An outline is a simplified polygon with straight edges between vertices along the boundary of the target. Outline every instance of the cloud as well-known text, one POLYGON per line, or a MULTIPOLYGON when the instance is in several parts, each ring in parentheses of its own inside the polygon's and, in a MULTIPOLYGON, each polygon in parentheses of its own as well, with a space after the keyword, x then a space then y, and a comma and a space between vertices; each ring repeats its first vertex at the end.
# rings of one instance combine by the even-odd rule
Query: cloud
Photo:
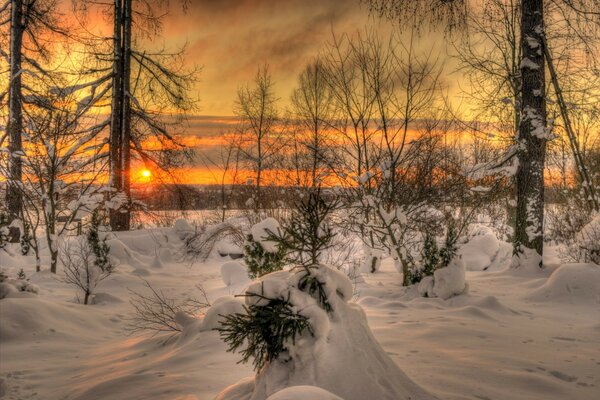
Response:
POLYGON ((265 63, 270 65, 278 96, 286 101, 295 83, 297 76, 303 67, 315 56, 330 37, 332 29, 339 31, 355 29, 365 24, 368 18, 368 13, 358 0, 339 1, 333 0, 206 0, 202 1, 190 1, 186 13, 172 4, 170 15, 165 19, 164 37, 169 38, 166 44, 188 44, 187 62, 202 65, 202 70, 197 88, 201 101, 202 114, 219 115, 230 115, 238 87, 252 80, 258 66, 265 63))

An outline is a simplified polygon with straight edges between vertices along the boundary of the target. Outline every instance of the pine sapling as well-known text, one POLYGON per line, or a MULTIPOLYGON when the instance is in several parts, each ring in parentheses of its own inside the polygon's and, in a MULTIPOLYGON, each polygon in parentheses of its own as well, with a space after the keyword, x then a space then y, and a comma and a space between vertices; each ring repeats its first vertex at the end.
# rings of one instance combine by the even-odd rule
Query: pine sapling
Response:
POLYGON ((448 227, 446 234, 445 242, 443 248, 440 250, 439 255, 440 263, 439 268, 448 266, 454 257, 455 257, 458 250, 457 245, 458 238, 458 234, 456 230, 454 222, 451 220, 448 227))

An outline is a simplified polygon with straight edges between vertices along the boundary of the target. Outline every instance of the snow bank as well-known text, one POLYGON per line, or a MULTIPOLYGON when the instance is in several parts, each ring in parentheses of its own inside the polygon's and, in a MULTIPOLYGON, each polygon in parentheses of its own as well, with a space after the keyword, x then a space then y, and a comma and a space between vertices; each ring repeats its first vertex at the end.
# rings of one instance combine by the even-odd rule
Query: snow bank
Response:
POLYGON ((232 296, 224 296, 215 300, 212 306, 207 311, 204 317, 201 329, 203 331, 213 330, 221 327, 221 323, 227 315, 238 313, 245 313, 245 310, 242 301, 232 296))
POLYGON ((465 266, 463 262, 460 258, 454 258, 447 267, 437 269, 434 274, 433 294, 437 297, 441 298, 445 300, 455 295, 461 294, 466 290, 465 271, 465 266))
POLYGON ((460 247, 458 254, 461 256, 467 270, 472 271, 480 271, 486 269, 491 265, 493 260, 500 249, 500 243, 492 229, 483 225, 478 225, 470 232, 471 239, 465 244, 460 247))
POLYGON ((38 294, 40 288, 36 285, 26 280, 9 278, 0 283, 0 299, 8 298, 13 297, 30 297, 34 294, 38 294))
POLYGON ((8 298, 1 300, 0 325, 0 343, 30 337, 40 338, 46 336, 58 336, 77 337, 89 330, 102 330, 102 324, 98 322, 96 314, 87 306, 64 303, 52 303, 34 296, 34 298, 8 298))
POLYGON ((278 221, 271 217, 269 217, 258 223, 252 226, 251 231, 252 236, 253 240, 261 244, 263 248, 266 252, 273 253, 277 253, 279 249, 277 243, 267 238, 271 235, 281 235, 280 228, 278 221))
POLYGON ((299 289, 299 284, 307 272, 303 269, 288 271, 278 271, 264 276, 253 282, 246 291, 246 302, 248 306, 266 304, 264 297, 276 299, 287 299, 298 313, 308 318, 314 335, 305 330, 294 342, 287 345, 287 351, 264 366, 257 374, 254 380, 245 379, 223 391, 216 399, 223 400, 335 399, 356 400, 373 399, 384 400, 411 399, 416 400, 434 398, 403 373, 376 341, 368 325, 365 313, 359 305, 347 302, 352 298, 352 283, 343 273, 325 266, 310 268, 310 276, 322 283, 332 310, 328 312, 312 295, 299 289), (315 386, 326 390, 300 388, 296 389, 285 389, 304 385, 315 386))
POLYGON ((588 305, 600 304, 600 266, 593 264, 583 264, 565 264, 556 269, 544 284, 526 297, 527 300, 543 302, 551 301, 555 302, 575 304, 590 304, 588 305))
POLYGON ((230 261, 223 264, 220 270, 222 279, 225 285, 229 286, 249 281, 248 271, 241 263, 234 261, 230 261))
POLYGON ((183 219, 177 219, 174 223, 174 229, 180 239, 183 240, 194 233, 194 228, 187 220, 183 219))
POLYGON ((296 386, 287 388, 280 391, 271 396, 269 396, 267 400, 343 400, 343 399, 321 388, 312 386, 296 386))

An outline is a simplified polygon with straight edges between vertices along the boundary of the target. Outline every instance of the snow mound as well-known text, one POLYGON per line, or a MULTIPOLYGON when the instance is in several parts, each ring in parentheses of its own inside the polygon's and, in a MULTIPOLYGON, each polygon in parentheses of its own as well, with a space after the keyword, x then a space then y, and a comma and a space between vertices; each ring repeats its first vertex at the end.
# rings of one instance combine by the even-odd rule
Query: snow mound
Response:
POLYGON ((187 220, 183 219, 177 219, 174 223, 174 229, 180 239, 183 240, 194 233, 194 229, 193 227, 187 220))
POLYGON ((277 242, 268 239, 270 235, 280 235, 281 233, 279 224, 277 220, 271 217, 269 217, 256 224, 252 226, 251 231, 252 237, 254 241, 260 243, 263 248, 266 252, 273 253, 277 253, 279 249, 277 242))
POLYGON ((246 306, 267 305, 265 298, 287 300, 297 312, 307 318, 312 328, 312 335, 306 330, 287 345, 287 351, 258 371, 253 383, 247 378, 221 392, 217 400, 241 400, 328 399, 362 400, 367 399, 390 400, 404 399, 421 400, 434 398, 406 376, 376 341, 368 325, 365 313, 360 306, 349 302, 352 297, 352 285, 346 274, 322 265, 310 267, 308 272, 300 268, 289 271, 278 271, 264 276, 249 286, 246 292, 246 306), (331 308, 329 313, 313 295, 300 289, 302 280, 307 274, 321 282, 331 308), (314 386, 326 390, 314 389, 285 389, 303 385, 314 386))
POLYGON ((225 285, 229 286, 249 281, 248 273, 245 267, 241 263, 234 261, 230 261, 223 264, 220 271, 222 279, 225 285))
POLYGON ((343 400, 343 399, 321 388, 313 386, 296 386, 284 389, 267 398, 267 400, 343 400))
POLYGON ((6 298, 1 301, 0 324, 0 343, 20 339, 26 339, 32 336, 39 338, 46 335, 56 335, 77 337, 84 334, 84 330, 102 330, 102 325, 98 320, 97 316, 89 307, 72 304, 51 303, 35 297, 33 298, 6 298))
POLYGON ((26 280, 18 279, 13 279, 9 278, 0 283, 0 299, 8 298, 13 297, 30 297, 35 294, 39 294, 39 287, 36 285, 26 280))
POLYGON ((466 291, 465 270, 465 266, 460 258, 456 258, 446 267, 438 269, 434 272, 433 285, 432 291, 434 295, 445 300, 455 295, 461 294, 466 291))
POLYGON ((461 256, 467 270, 472 271, 480 271, 488 268, 491 264, 500 249, 500 243, 492 229, 483 225, 477 225, 471 232, 471 239, 465 244, 460 247, 458 254, 461 256))
POLYGON ((235 313, 246 313, 242 302, 238 299, 232 296, 224 296, 215 300, 212 306, 207 311, 204 317, 202 325, 202 331, 207 331, 216 329, 221 327, 221 323, 226 316, 235 313))
POLYGON ((549 301, 574 304, 600 304, 600 266, 593 264, 565 264, 556 269, 549 277, 546 283, 526 297, 527 300, 544 302, 549 301))

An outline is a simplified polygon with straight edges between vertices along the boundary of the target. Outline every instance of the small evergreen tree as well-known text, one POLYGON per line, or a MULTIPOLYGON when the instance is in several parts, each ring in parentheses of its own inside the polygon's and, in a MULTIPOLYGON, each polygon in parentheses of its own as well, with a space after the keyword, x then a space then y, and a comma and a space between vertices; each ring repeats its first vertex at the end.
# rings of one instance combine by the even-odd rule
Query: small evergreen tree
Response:
POLYGON ((425 236, 422 253, 423 265, 423 275, 428 276, 433 275, 433 273, 438 267, 440 259, 440 253, 438 249, 437 243, 434 235, 429 232, 427 232, 425 236))
POLYGON ((295 338, 306 330, 312 335, 313 331, 307 317, 299 314, 287 299, 270 299, 266 305, 259 305, 255 304, 245 307, 246 313, 237 313, 226 316, 221 328, 217 329, 223 341, 229 345, 228 351, 234 352, 246 343, 246 347, 241 351, 242 357, 240 362, 245 363, 252 357, 255 370, 259 370, 268 362, 275 359, 282 353, 287 350, 287 343, 295 343, 295 338))
POLYGON ((21 280, 26 280, 27 278, 25 273, 23 269, 24 268, 21 268, 18 273, 17 276, 18 279, 21 280))
POLYGON ((458 237, 458 233, 456 230, 455 225, 453 220, 450 220, 446 234, 444 245, 439 253, 439 268, 448 266, 454 257, 455 257, 458 250, 457 245, 458 237))
POLYGON ((322 253, 333 246, 333 239, 335 236, 328 221, 333 211, 337 208, 338 201, 328 202, 323 198, 320 187, 311 191, 296 203, 292 212, 292 216, 288 223, 284 225, 283 229, 284 233, 282 238, 273 238, 282 243, 288 252, 287 257, 288 261, 298 266, 306 266, 318 264, 322 253))
POLYGON ((244 248, 244 259, 248 269, 249 278, 253 279, 275 271, 281 270, 285 264, 285 258, 286 250, 282 245, 278 245, 278 249, 277 252, 267 252, 260 243, 254 240, 253 236, 249 233, 244 248))
POLYGON ((32 240, 30 227, 28 223, 24 223, 24 229, 23 233, 20 238, 21 252, 24 256, 28 255, 31 248, 31 240, 32 240))
POLYGON ((109 255, 110 247, 106 242, 106 237, 100 239, 99 230, 100 226, 102 226, 102 220, 97 210, 94 210, 91 217, 90 228, 87 235, 87 241, 94 255, 94 264, 103 271, 111 272, 114 267, 111 262, 109 255))

